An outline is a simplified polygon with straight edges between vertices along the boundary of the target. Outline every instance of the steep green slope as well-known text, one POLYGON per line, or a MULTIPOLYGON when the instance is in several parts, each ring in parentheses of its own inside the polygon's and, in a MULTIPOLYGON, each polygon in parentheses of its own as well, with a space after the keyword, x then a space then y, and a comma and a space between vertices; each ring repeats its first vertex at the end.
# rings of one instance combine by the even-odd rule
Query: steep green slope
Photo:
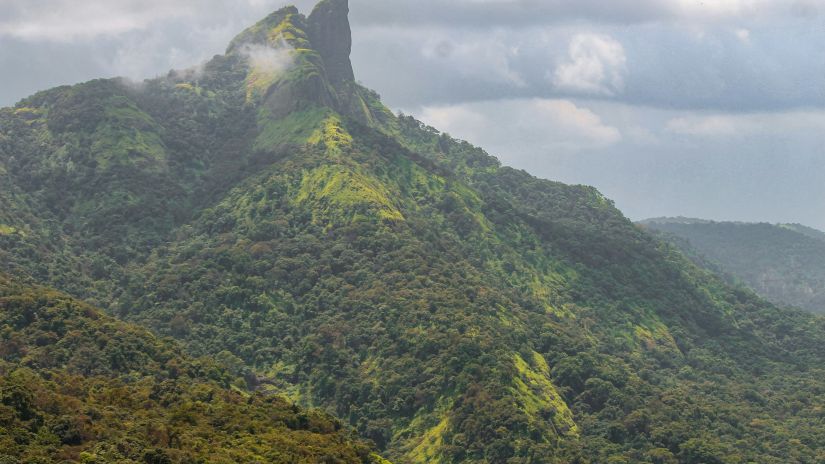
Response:
POLYGON ((194 360, 185 357, 174 343, 158 340, 144 329, 113 320, 86 304, 49 289, 16 284, 0 274, 0 462, 167 463, 204 462, 240 462, 305 463, 328 462, 366 463, 379 461, 367 445, 347 434, 338 422, 321 413, 304 411, 278 397, 243 393, 239 388, 230 388, 231 372, 206 359, 194 360))
POLYGON ((825 346, 823 320, 800 312, 780 310, 696 267, 675 249, 632 224, 596 189, 541 180, 501 165, 482 150, 384 108, 377 95, 355 84, 348 58, 350 43, 346 0, 324 0, 307 18, 291 6, 274 13, 238 36, 225 53, 198 70, 180 72, 136 86, 117 81, 100 81, 44 92, 0 113, 0 154, 15 209, 8 217, 32 216, 8 226, 38 228, 31 251, 2 241, 5 261, 20 273, 100 304, 111 313, 180 340, 191 354, 231 357, 256 389, 286 393, 293 401, 331 411, 401 463, 774 463, 823 461, 825 444, 822 434, 825 346))
POLYGON ((765 298, 779 305, 790 305, 816 312, 825 312, 825 234, 800 225, 781 225, 740 223, 675 221, 666 219, 657 219, 644 222, 645 226, 655 231, 660 231, 686 253, 702 256, 720 271, 743 283, 765 298))

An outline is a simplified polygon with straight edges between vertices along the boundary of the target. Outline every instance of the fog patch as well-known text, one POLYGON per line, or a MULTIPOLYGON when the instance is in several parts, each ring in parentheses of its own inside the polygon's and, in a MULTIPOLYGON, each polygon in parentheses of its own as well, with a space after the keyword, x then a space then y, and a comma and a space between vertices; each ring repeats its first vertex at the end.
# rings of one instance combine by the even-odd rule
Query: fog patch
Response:
POLYGON ((256 72, 268 74, 279 74, 291 68, 294 63, 293 52, 294 48, 281 39, 276 45, 250 44, 245 44, 240 49, 240 54, 246 58, 251 68, 256 72))

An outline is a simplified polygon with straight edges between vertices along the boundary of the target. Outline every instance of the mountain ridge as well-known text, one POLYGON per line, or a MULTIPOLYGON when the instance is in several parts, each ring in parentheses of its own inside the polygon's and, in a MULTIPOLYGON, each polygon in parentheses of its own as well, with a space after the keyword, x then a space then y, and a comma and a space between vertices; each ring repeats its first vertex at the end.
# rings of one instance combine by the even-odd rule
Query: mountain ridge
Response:
MULTIPOLYGON (((176 338, 192 356, 218 356, 225 351, 256 376, 261 391, 282 393, 300 405, 319 407, 342 419, 397 463, 665 463, 818 462, 825 448, 818 427, 823 405, 821 363, 825 358, 822 319, 794 310, 781 310, 693 265, 673 247, 638 228, 595 188, 542 180, 501 164, 481 149, 385 108, 377 94, 353 82, 338 59, 348 48, 317 51, 310 19, 286 7, 241 33, 228 49, 196 71, 174 72, 135 87, 113 79, 44 91, 0 113, 0 157, 2 189, 0 251, 17 278, 55 286, 157 334, 176 338)), ((336 35, 344 31, 346 0, 326 0, 308 17, 336 23, 336 35)))
POLYGON ((731 280, 745 285, 776 304, 796 306, 814 312, 822 312, 825 307, 825 299, 821 290, 825 284, 825 233, 799 224, 778 224, 758 223, 670 220, 666 218, 641 222, 644 226, 660 233, 701 265, 727 276, 731 280))

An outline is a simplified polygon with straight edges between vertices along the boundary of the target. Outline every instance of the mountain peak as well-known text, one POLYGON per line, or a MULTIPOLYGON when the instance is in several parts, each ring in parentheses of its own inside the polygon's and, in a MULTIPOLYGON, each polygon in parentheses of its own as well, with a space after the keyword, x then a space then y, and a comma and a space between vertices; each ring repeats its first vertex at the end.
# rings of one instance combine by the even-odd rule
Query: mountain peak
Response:
POLYGON ((308 18, 307 24, 311 42, 315 48, 321 55, 324 61, 329 79, 334 83, 354 80, 354 75, 350 59, 352 45, 351 30, 348 18, 349 9, 347 0, 324 0, 317 4, 308 18))
POLYGON ((242 52, 251 45, 280 46, 279 41, 284 41, 294 48, 315 50, 321 58, 327 77, 332 84, 354 81, 354 74, 350 59, 352 45, 351 30, 348 18, 349 9, 347 0, 323 0, 316 5, 308 17, 304 17, 295 6, 287 6, 274 12, 234 38, 227 49, 227 54, 242 52), (308 42, 295 43, 297 39, 308 39, 308 42))
POLYGON ((245 46, 252 44, 257 44, 264 45, 268 43, 270 38, 271 32, 284 22, 284 20, 292 16, 299 16, 301 12, 294 6, 286 6, 272 13, 254 25, 248 28, 236 36, 230 43, 226 51, 227 55, 240 51, 245 46))
POLYGON ((313 106, 329 108, 367 124, 374 120, 362 91, 355 82, 350 56, 352 45, 351 31, 348 16, 349 8, 347 0, 322 0, 307 17, 292 5, 276 11, 235 37, 227 49, 227 55, 239 56, 247 67, 247 103, 263 103, 271 116, 278 118, 313 106))

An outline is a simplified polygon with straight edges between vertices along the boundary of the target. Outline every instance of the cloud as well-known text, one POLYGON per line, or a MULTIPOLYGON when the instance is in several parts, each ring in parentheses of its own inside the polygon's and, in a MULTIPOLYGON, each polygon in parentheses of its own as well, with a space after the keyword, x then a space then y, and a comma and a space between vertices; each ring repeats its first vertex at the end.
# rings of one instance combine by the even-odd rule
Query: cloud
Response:
MULTIPOLYGON (((519 27, 532 25, 555 24, 572 20, 581 20, 610 24, 636 24, 660 21, 671 22, 696 22, 793 17, 813 17, 821 14, 825 3, 821 0, 613 0, 580 0, 575 2, 558 0, 398 0, 350 0, 354 23, 361 25, 440 25, 485 28, 492 26, 519 27)), ((206 16, 230 18, 242 15, 244 10, 264 13, 294 2, 306 12, 316 0, 241 0, 235 1, 213 0, 2 0, 0 10, 0 35, 22 39, 62 41, 84 39, 145 29, 160 21, 166 21, 176 18, 200 18, 206 16)))
MULTIPOLYGON (((357 77, 383 94, 389 104, 399 107, 429 106, 502 98, 566 98, 586 96, 657 107, 728 111, 734 109, 751 111, 780 110, 807 105, 825 107, 825 87, 821 82, 825 67, 818 44, 825 40, 825 30, 805 18, 816 18, 825 0, 583 0, 575 2, 556 0, 350 0, 355 46, 352 53, 357 77), (578 45, 570 42, 577 34, 584 37, 578 45), (745 34, 752 46, 742 46, 745 34)), ((136 80, 195 65, 222 51, 234 35, 288 1, 281 0, 0 0, 0 69, 6 70, 0 92, 0 104, 9 104, 39 89, 104 76, 126 75, 136 80), (30 45, 48 41, 40 49, 30 45)), ((316 0, 298 0, 299 6, 306 13, 316 0)))
POLYGON ((556 88, 562 91, 577 93, 610 96, 616 95, 624 90, 627 60, 624 48, 621 43, 608 36, 591 34, 577 34, 571 40, 569 45, 567 61, 558 66, 553 75, 553 82, 556 88))
POLYGON ((606 24, 638 24, 656 22, 704 23, 717 21, 774 19, 792 17, 813 17, 822 14, 825 4, 822 0, 582 0, 575 1, 553 0, 417 0, 413 2, 406 0, 351 0, 351 8, 355 11, 364 10, 354 19, 361 24, 448 25, 452 26, 461 25, 479 28, 507 25, 524 26, 582 20, 606 24))
POLYGON ((743 43, 750 43, 750 38, 751 34, 749 30, 743 28, 739 28, 734 31, 735 36, 743 43))
POLYGON ((150 0, 143 2, 118 0, 102 2, 55 0, 51 1, 37 0, 24 1, 11 0, 4 3, 5 12, 0 17, 0 34, 20 39, 31 40, 69 41, 79 39, 86 39, 104 35, 114 35, 145 28, 154 22, 194 14, 193 5, 182 2, 168 2, 160 0, 150 0))
POLYGON ((293 64, 292 49, 284 40, 277 47, 259 44, 245 44, 240 51, 248 60, 252 68, 261 73, 268 74, 278 74, 288 69, 293 64))
POLYGON ((622 135, 618 129, 604 123, 599 115, 568 100, 556 99, 512 99, 455 105, 426 107, 414 113, 428 124, 489 149, 494 153, 507 157, 518 156, 545 157, 551 155, 568 155, 587 150, 602 149, 621 141, 622 135))
MULTIPOLYGON (((114 36, 155 27, 160 23, 182 20, 189 22, 189 27, 197 27, 207 23, 228 23, 241 18, 245 21, 256 20, 287 2, 280 0, 242 0, 230 2, 222 0, 50 0, 0 0, 0 35, 21 40, 68 42, 88 40, 103 36, 114 36)), ((301 5, 308 5, 312 0, 301 0, 301 5)))
MULTIPOLYGON (((597 185, 633 217, 680 214, 718 218, 807 222, 824 227, 821 211, 825 208, 825 156, 825 80, 825 30, 821 26, 823 0, 349 0, 354 37, 353 59, 357 77, 382 94, 390 107, 405 108, 436 127, 484 147, 507 163, 549 179, 597 185), (574 47, 574 36, 588 37, 574 47)), ((222 52, 233 36, 289 1, 281 0, 0 0, 0 105, 8 105, 40 89, 118 74, 140 79, 191 66, 222 52)), ((281 69, 283 54, 269 50, 249 50, 250 59, 271 70, 281 69)), ((296 0, 299 9, 308 12, 316 0, 296 0)))
POLYGON ((680 135, 704 138, 735 137, 757 137, 766 138, 809 137, 813 134, 820 134, 825 133, 825 111, 798 110, 784 112, 762 113, 695 115, 689 115, 672 118, 666 124, 666 131, 680 135))
POLYGON ((543 99, 515 99, 433 107, 412 113, 432 125, 483 147, 501 159, 504 164, 527 170, 537 176, 573 184, 595 185, 633 219, 667 215, 682 215, 722 220, 801 222, 825 228, 821 212, 825 206, 825 185, 822 181, 825 163, 821 148, 825 142, 825 111, 816 109, 757 113, 707 113, 636 106, 614 101, 543 99), (679 127, 696 135, 674 132, 679 127))
MULTIPOLYGON (((38 90, 103 77, 123 76, 138 81, 167 73, 174 69, 184 69, 199 65, 215 55, 223 53, 230 40, 240 32, 287 2, 282 0, 144 0, 0 0, 0 69, 5 70, 0 89, 0 106, 9 105, 38 90)), ((298 0, 305 12, 315 0, 298 0)))

